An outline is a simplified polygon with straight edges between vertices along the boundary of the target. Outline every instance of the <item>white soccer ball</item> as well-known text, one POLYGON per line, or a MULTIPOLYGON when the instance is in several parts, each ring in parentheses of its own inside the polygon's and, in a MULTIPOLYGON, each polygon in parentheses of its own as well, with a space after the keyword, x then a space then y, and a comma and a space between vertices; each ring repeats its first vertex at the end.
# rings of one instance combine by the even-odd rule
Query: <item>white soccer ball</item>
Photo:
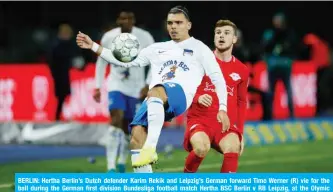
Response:
POLYGON ((119 35, 113 40, 111 49, 112 51, 112 53, 116 59, 122 62, 129 62, 134 60, 137 56, 139 52, 140 43, 139 42, 136 36, 133 35, 129 33, 122 33, 119 35))

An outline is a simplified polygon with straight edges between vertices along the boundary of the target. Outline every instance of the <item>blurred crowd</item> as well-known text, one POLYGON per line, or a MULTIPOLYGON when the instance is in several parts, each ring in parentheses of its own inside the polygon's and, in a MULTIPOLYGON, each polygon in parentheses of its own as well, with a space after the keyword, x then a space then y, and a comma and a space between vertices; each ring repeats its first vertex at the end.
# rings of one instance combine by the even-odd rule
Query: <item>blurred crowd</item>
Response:
MULTIPOLYGON (((332 51, 329 44, 318 35, 313 33, 302 35, 288 23, 288 16, 282 12, 278 12, 272 18, 271 26, 262 32, 261 41, 259 42, 246 43, 241 26, 238 32, 238 41, 234 48, 234 55, 246 64, 250 69, 259 61, 265 61, 267 69, 267 73, 269 90, 264 90, 249 83, 249 92, 260 95, 263 106, 263 119, 268 120, 272 119, 272 104, 274 99, 273 94, 277 81, 282 81, 287 91, 289 114, 292 119, 294 114, 292 95, 291 73, 294 60, 311 60, 316 65, 317 75, 317 115, 326 115, 333 114, 333 87, 332 83, 333 77, 333 70, 331 57, 332 51)), ((60 102, 57 112, 57 116, 60 116, 61 104, 70 92, 69 77, 69 69, 72 67, 83 69, 85 64, 96 61, 96 57, 88 51, 79 50, 75 43, 76 29, 68 23, 61 23, 58 27, 57 32, 54 34, 42 29, 38 29, 34 30, 32 35, 31 44, 25 45, 28 48, 19 50, 29 50, 25 51, 6 52, 6 39, 1 38, 0 55, 0 63, 15 62, 21 62, 35 63, 46 62, 49 64, 55 83, 56 96, 60 102), (28 46, 34 45, 33 48, 28 46), (14 62, 13 58, 17 58, 14 62)), ((156 42, 161 41, 165 41, 169 39, 165 27, 165 21, 161 23, 161 28, 151 32, 156 42)), ((97 33, 92 35, 99 40, 105 32, 117 27, 116 22, 107 22, 97 33)))

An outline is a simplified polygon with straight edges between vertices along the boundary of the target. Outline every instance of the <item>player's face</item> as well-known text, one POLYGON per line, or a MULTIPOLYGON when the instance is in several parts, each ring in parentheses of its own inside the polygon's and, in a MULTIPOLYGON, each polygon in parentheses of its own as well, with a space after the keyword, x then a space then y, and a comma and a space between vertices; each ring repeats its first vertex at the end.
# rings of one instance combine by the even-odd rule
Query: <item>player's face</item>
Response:
POLYGON ((121 27, 123 33, 124 32, 131 32, 133 25, 134 27, 135 22, 135 18, 133 13, 131 12, 121 12, 117 20, 117 24, 121 27))
POLYGON ((277 28, 282 28, 284 23, 284 20, 282 16, 275 16, 273 19, 273 25, 277 28))
POLYGON ((214 39, 215 47, 221 52, 223 52, 227 50, 232 49, 234 43, 235 44, 237 42, 237 38, 235 34, 234 28, 230 26, 223 26, 221 27, 216 27, 215 30, 215 34, 214 39))
POLYGON ((189 22, 186 18, 184 14, 180 13, 176 14, 168 14, 167 23, 167 29, 170 36, 172 40, 177 41, 182 41, 189 37, 189 31, 191 28, 191 22, 189 22))

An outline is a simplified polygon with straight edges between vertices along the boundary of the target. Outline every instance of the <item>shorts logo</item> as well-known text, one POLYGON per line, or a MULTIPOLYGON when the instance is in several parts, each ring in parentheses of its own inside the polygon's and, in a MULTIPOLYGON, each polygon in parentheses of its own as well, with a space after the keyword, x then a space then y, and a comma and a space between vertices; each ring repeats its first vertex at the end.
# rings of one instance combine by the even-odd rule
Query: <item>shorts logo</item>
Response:
POLYGON ((191 130, 195 128, 195 127, 199 125, 200 124, 196 124, 192 126, 191 126, 189 130, 191 130))
POLYGON ((167 83, 168 86, 172 88, 176 86, 174 83, 167 83))
POLYGON ((110 106, 111 105, 113 104, 113 99, 111 98, 110 97, 108 101, 110 106))
POLYGON ((215 86, 212 84, 208 84, 210 83, 206 82, 206 87, 205 85, 204 91, 208 91, 215 92, 215 86))

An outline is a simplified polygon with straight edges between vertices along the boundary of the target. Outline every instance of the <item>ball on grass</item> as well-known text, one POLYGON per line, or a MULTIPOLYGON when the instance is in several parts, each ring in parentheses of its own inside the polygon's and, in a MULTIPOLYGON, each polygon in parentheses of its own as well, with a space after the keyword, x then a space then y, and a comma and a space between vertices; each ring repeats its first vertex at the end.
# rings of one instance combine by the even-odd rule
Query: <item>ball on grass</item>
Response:
POLYGON ((92 164, 94 164, 96 161, 95 157, 88 157, 88 162, 92 164))

